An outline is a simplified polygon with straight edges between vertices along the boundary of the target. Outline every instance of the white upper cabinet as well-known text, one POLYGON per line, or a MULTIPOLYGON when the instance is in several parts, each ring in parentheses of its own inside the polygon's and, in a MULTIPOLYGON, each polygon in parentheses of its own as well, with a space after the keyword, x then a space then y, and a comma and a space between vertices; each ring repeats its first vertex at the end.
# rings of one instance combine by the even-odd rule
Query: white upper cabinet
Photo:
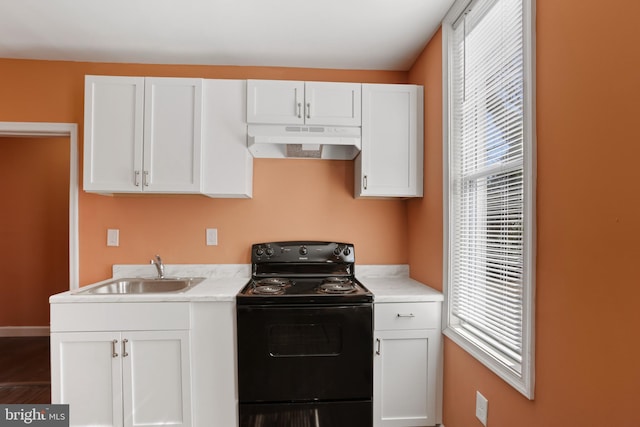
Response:
POLYGON ((105 76, 86 76, 85 85, 84 184, 85 191, 112 193, 152 192, 169 193, 200 193, 201 165, 202 79, 125 77, 105 76))
POLYGON ((311 82, 260 80, 249 80, 247 88, 247 122, 259 124, 287 124, 341 126, 361 126, 361 84, 355 83, 311 82))
POLYGON ((242 198, 250 198, 252 194, 253 172, 253 157, 247 147, 246 98, 246 80, 204 79, 203 84, 203 110, 202 179, 202 193, 211 197, 242 198))
POLYGON ((361 84, 356 83, 305 82, 305 124, 316 125, 357 126, 361 126, 361 84))
POLYGON ((378 84, 362 84, 362 143, 361 152, 356 159, 355 168, 355 197, 422 197, 423 190, 423 87, 414 85, 378 84))
POLYGON ((140 187, 134 184, 135 179, 140 180, 140 176, 134 176, 135 171, 140 174, 142 163, 144 113, 144 77, 137 77, 85 76, 84 168, 84 190, 89 191, 120 192, 141 191, 140 187))
POLYGON ((202 110, 202 79, 166 78, 145 78, 145 113, 142 191, 184 193, 198 193, 200 189, 201 170, 202 110))
POLYGON ((248 80, 247 85, 247 123, 290 124, 304 124, 304 113, 303 109, 304 101, 304 82, 290 81, 248 80))

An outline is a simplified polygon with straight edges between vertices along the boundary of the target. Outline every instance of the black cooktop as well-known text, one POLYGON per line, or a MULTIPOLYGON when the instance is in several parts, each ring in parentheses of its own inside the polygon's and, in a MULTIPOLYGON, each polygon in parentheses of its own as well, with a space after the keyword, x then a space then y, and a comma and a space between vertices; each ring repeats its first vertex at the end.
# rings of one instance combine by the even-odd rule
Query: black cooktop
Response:
POLYGON ((374 295, 356 279, 354 273, 355 256, 353 245, 348 243, 309 241, 288 241, 253 244, 252 249, 252 278, 238 294, 236 300, 238 304, 274 305, 279 304, 352 304, 371 303, 374 295))
POLYGON ((344 304, 369 303, 373 301, 373 294, 356 279, 349 279, 353 288, 348 288, 345 284, 340 284, 336 287, 323 287, 326 283, 323 278, 277 278, 287 283, 279 286, 269 284, 261 285, 260 280, 252 279, 240 292, 236 298, 238 304, 313 304, 344 304), (262 287, 268 288, 262 290, 262 287))

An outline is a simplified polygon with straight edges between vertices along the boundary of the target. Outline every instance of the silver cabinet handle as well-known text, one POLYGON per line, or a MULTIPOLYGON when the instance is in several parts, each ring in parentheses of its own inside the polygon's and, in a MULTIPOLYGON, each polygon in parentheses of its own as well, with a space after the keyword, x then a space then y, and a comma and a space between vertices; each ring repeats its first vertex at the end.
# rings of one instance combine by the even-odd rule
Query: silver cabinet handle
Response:
POLYGON ((311 107, 311 103, 309 101, 306 105, 306 114, 307 114, 306 116, 308 119, 311 118, 311 114, 310 111, 311 107))
POLYGON ((366 174, 363 178, 363 187, 366 191, 368 185, 368 181, 367 176, 366 174))
POLYGON ((143 185, 146 187, 150 186, 149 185, 149 171, 143 171, 143 185))
POLYGON ((302 105, 299 101, 297 104, 297 116, 298 118, 302 118, 301 112, 302 106, 302 105))
POLYGON ((140 172, 139 170, 135 170, 134 173, 134 183, 136 187, 139 187, 140 185, 140 172))
POLYGON ((381 341, 380 339, 376 339, 376 355, 380 355, 381 353, 381 341))
POLYGON ((397 316, 399 318, 413 318, 416 316, 413 313, 405 314, 398 313, 397 316))
POLYGON ((112 344, 112 357, 114 358, 118 357, 118 353, 116 353, 116 346, 118 342, 118 340, 114 339, 111 344, 112 344))
POLYGON ((124 339, 122 342, 122 356, 127 358, 128 354, 126 350, 126 344, 128 343, 128 339, 124 339))

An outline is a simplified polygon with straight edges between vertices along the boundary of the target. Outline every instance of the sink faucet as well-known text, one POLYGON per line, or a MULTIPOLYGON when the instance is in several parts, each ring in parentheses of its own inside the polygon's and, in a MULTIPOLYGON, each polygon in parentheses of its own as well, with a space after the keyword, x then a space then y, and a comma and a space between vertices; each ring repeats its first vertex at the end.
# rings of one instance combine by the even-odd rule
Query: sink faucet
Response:
POLYGON ((151 259, 150 263, 156 267, 158 274, 158 278, 162 279, 165 277, 164 268, 164 264, 163 264, 160 256, 159 255, 155 255, 155 259, 151 259))

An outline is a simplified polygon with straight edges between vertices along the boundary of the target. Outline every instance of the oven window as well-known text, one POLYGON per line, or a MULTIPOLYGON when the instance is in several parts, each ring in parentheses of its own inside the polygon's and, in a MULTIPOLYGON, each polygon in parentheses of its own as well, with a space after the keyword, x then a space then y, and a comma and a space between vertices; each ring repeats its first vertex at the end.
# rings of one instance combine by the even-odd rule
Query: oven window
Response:
POLYGON ((272 357, 292 357, 315 356, 336 356, 340 354, 342 350, 342 327, 338 324, 324 324, 281 324, 271 325, 269 329, 268 346, 269 352, 272 357))

